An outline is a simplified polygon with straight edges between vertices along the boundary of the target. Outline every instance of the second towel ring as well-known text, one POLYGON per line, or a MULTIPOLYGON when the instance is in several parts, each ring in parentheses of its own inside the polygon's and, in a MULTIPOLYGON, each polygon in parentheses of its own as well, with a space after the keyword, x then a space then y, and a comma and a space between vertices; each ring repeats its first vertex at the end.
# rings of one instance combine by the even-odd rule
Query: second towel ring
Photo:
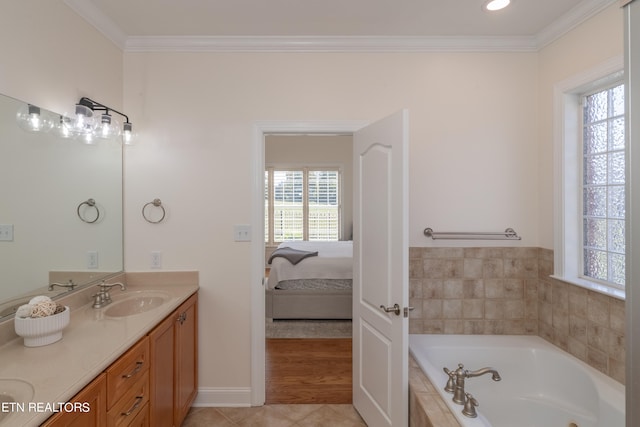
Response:
POLYGON ((93 198, 89 198, 89 199, 79 204, 77 208, 77 214, 78 216, 83 222, 93 224, 91 223, 95 223, 98 220, 100 216, 100 212, 97 205, 96 204, 95 200, 93 198), (93 207, 96 211, 96 217, 92 220, 87 220, 81 213, 81 209, 83 205, 87 205, 89 207, 93 207))
POLYGON ((164 220, 166 213, 165 209, 162 205, 162 203, 160 199, 156 198, 151 202, 146 203, 143 207, 142 209, 142 213, 143 217, 147 222, 155 224, 162 222, 164 220), (145 212, 145 209, 150 205, 154 205, 152 206, 159 207, 162 211, 162 215, 159 220, 154 221, 148 218, 145 212))

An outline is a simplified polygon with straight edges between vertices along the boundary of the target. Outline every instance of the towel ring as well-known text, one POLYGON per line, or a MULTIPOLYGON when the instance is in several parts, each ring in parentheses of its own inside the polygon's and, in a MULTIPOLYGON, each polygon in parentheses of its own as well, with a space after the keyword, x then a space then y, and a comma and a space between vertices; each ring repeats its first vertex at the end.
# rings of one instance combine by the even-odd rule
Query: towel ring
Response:
POLYGON ((100 216, 100 212, 98 207, 96 204, 95 200, 93 198, 89 198, 89 199, 79 204, 77 208, 77 214, 78 216, 83 222, 93 224, 91 223, 95 223, 98 220, 100 216), (94 208, 96 212, 96 216, 93 220, 89 220, 84 217, 81 213, 81 208, 85 205, 87 205, 87 207, 92 207, 94 208))
POLYGON ((142 214, 145 220, 150 223, 156 224, 161 222, 164 220, 166 213, 165 209, 162 205, 162 203, 160 199, 156 198, 151 202, 146 203, 143 207, 142 210, 142 214), (161 218, 156 221, 154 221, 148 218, 145 212, 145 209, 150 205, 154 205, 152 206, 158 207, 162 210, 162 214, 161 218))

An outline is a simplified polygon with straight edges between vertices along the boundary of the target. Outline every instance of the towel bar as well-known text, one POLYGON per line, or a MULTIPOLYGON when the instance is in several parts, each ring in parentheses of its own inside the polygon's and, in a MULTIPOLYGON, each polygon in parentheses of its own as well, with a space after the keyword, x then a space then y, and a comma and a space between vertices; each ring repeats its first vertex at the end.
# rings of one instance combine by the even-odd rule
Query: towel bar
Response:
POLYGON ((477 240, 521 240, 521 237, 517 235, 514 229, 508 228, 503 232, 435 232, 430 228, 425 228, 424 233, 425 236, 430 237, 434 240, 439 239, 477 240))

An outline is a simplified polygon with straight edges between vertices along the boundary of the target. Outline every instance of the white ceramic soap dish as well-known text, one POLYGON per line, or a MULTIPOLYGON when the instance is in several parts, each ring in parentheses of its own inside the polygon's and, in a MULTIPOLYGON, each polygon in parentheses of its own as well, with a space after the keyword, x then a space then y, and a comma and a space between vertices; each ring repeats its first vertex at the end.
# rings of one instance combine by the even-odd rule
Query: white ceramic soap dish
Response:
POLYGON ((50 316, 34 318, 27 318, 15 317, 15 330, 16 334, 24 338, 24 345, 27 347, 38 347, 54 343, 58 341, 62 338, 62 331, 70 323, 70 309, 66 305, 64 311, 50 316))

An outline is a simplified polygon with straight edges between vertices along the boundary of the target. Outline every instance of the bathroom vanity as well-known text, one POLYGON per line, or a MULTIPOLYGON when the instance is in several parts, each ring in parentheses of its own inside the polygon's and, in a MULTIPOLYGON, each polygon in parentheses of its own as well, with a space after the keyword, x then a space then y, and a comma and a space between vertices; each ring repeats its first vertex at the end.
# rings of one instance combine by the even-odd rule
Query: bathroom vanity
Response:
POLYGON ((65 303, 72 308, 70 325, 64 330, 62 340, 47 346, 30 348, 24 347, 21 338, 17 338, 0 347, 0 378, 15 378, 32 386, 31 395, 22 398, 23 407, 17 406, 0 421, 0 425, 51 426, 180 426, 197 394, 197 335, 198 285, 197 272, 172 272, 168 273, 128 273, 123 275, 128 288, 124 291, 112 290, 112 304, 97 309, 92 307, 91 290, 65 303))

